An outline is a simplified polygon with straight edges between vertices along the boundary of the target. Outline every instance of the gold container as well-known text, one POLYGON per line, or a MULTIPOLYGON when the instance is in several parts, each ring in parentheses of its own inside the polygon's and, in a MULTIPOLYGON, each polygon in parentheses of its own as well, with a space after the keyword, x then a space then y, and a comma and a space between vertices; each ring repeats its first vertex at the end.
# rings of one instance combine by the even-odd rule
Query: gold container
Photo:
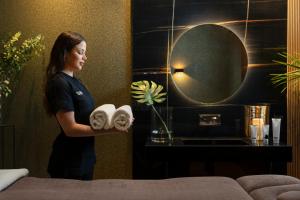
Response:
POLYGON ((268 104, 265 104, 261 105, 246 105, 245 108, 245 129, 246 133, 245 134, 247 138, 250 138, 250 125, 256 125, 257 127, 257 138, 255 138, 259 141, 263 140, 262 130, 264 125, 267 124, 269 124, 269 119, 270 107, 268 104))

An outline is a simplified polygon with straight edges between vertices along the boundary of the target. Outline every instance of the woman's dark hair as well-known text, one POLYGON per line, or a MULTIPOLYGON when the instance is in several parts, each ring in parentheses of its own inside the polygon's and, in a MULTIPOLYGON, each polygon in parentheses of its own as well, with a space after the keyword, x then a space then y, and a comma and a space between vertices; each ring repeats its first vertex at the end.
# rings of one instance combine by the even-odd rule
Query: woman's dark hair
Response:
POLYGON ((52 78, 55 74, 63 70, 64 69, 65 61, 65 57, 66 53, 71 52, 72 49, 77 45, 83 41, 86 41, 84 37, 78 33, 69 31, 65 32, 63 32, 59 35, 55 41, 51 51, 49 64, 48 65, 46 71, 45 77, 45 81, 44 94, 45 92, 44 100, 45 108, 48 114, 51 115, 53 114, 50 109, 49 106, 46 94, 47 90, 48 83, 52 78))

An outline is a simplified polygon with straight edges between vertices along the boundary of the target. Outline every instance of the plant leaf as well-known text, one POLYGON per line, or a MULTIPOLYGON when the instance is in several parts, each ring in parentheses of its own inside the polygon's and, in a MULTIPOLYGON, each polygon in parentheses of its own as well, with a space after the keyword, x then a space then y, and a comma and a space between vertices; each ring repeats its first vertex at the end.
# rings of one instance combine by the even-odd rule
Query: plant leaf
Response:
POLYGON ((139 96, 132 95, 133 98, 140 99, 144 99, 145 97, 144 93, 143 95, 137 95, 139 96))
POLYGON ((142 80, 140 81, 132 82, 131 86, 131 90, 132 98, 137 99, 135 100, 139 103, 144 103, 149 106, 154 104, 154 102, 158 103, 162 103, 166 98, 162 98, 168 93, 161 93, 162 89, 163 91, 163 86, 154 82, 155 81, 150 81, 150 84, 148 80, 142 80))
POLYGON ((132 94, 144 94, 144 92, 142 91, 131 91, 132 94))
POLYGON ((155 90, 153 96, 157 96, 163 89, 163 86, 162 85, 158 85, 157 89, 155 90))
POLYGON ((151 81, 151 85, 150 89, 152 94, 153 94, 157 87, 157 84, 155 82, 151 81))
POLYGON ((160 103, 161 103, 167 99, 165 98, 161 98, 159 99, 154 99, 155 102, 160 103))

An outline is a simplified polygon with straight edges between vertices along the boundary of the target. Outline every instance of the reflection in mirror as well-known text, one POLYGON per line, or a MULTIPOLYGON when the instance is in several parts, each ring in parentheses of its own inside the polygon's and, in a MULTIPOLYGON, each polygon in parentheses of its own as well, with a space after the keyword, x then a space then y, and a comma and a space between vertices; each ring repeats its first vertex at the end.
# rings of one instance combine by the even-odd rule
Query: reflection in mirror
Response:
POLYGON ((215 103, 224 101, 235 93, 243 81, 247 70, 247 55, 245 47, 239 38, 230 30, 222 26, 213 24, 203 24, 190 29, 182 34, 176 41, 173 47, 170 58, 170 64, 172 79, 177 89, 185 96, 192 101, 203 103, 215 103))

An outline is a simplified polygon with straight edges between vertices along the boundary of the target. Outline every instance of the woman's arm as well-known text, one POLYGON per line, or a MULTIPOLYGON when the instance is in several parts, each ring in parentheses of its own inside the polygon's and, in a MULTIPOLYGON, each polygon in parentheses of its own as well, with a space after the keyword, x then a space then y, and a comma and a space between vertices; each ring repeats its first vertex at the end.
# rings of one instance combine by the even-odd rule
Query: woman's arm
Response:
POLYGON ((90 126, 82 124, 76 123, 73 111, 69 112, 66 112, 60 111, 56 113, 56 117, 59 123, 67 136, 72 137, 84 137, 91 136, 102 135, 108 133, 115 132, 118 130, 114 129, 105 130, 97 131, 93 130, 90 126))

